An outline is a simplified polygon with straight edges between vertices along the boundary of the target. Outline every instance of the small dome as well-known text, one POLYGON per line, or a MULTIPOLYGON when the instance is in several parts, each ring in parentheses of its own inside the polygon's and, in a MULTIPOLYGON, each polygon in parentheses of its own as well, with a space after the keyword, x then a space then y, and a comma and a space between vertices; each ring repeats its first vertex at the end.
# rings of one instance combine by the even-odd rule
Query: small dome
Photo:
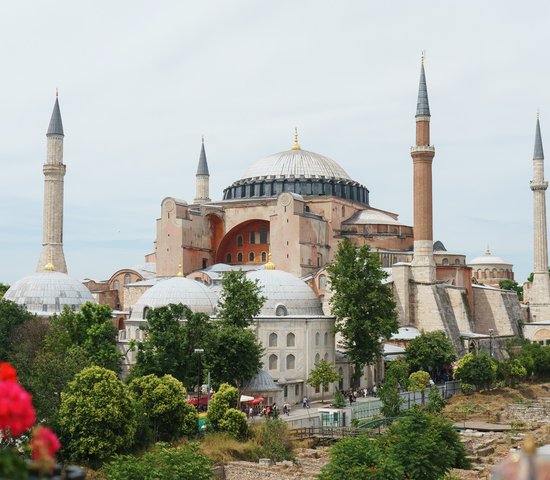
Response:
POLYGON ((217 300, 216 295, 207 287, 202 283, 183 277, 172 277, 160 281, 143 293, 135 305, 133 306, 131 319, 144 319, 144 309, 182 303, 188 307, 194 312, 203 312, 209 314, 213 313, 217 300))
POLYGON ((259 270, 246 273, 250 280, 258 280, 258 284, 262 287, 262 293, 267 299, 262 308, 260 316, 324 315, 322 309, 321 304, 313 291, 305 282, 291 274, 280 270, 259 270))
POLYGON ((497 265, 509 266, 513 265, 504 260, 500 257, 492 255, 490 250, 491 249, 487 248, 485 255, 477 257, 472 260, 467 264, 468 266, 477 265, 497 265))
POLYGON ((274 154, 258 161, 249 168, 241 178, 240 180, 270 177, 279 178, 288 178, 292 176, 298 178, 302 176, 305 178, 316 178, 323 177, 331 179, 352 180, 351 178, 339 164, 333 160, 317 153, 299 149, 295 149, 274 154))
POLYGON ((4 295, 4 299, 9 300, 21 305, 25 305, 29 312, 42 316, 50 316, 61 313, 66 305, 74 311, 79 310, 82 305, 87 302, 97 303, 90 291, 79 281, 62 272, 52 271, 46 271, 33 274, 23 278, 16 282, 4 295))
POLYGON ((244 386, 243 391, 246 392, 271 392, 280 391, 281 389, 274 381, 272 377, 267 372, 263 370, 259 370, 253 378, 244 386))

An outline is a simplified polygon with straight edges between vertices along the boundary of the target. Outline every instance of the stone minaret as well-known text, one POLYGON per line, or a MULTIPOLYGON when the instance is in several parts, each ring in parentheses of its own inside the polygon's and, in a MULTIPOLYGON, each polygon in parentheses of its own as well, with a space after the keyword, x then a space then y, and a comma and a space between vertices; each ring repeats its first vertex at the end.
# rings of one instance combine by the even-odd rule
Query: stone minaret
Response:
POLYGON ((534 236, 534 273, 530 295, 530 308, 533 321, 550 320, 550 278, 548 272, 547 218, 546 217, 546 204, 545 193, 548 186, 548 182, 544 180, 544 157, 540 127, 540 122, 537 114, 535 144, 533 162, 533 179, 530 183, 530 187, 533 192, 534 236))
POLYGON ((421 71, 416 116, 416 146, 410 148, 414 167, 414 255, 412 263, 412 275, 415 282, 428 283, 434 283, 436 277, 433 253, 433 225, 432 202, 432 163, 435 153, 435 149, 430 143, 430 113, 424 67, 424 59, 422 54, 421 71))
POLYGON ((47 157, 43 169, 45 178, 44 187, 43 246, 37 268, 38 272, 45 271, 45 265, 53 265, 56 271, 67 273, 67 269, 63 249, 63 214, 64 192, 64 179, 66 167, 63 163, 63 143, 64 135, 58 99, 56 93, 56 99, 47 134, 47 157))
POLYGON ((204 137, 203 137, 197 172, 196 175, 196 197, 193 202, 196 204, 202 204, 212 201, 209 197, 209 173, 205 151, 204 142, 204 137))

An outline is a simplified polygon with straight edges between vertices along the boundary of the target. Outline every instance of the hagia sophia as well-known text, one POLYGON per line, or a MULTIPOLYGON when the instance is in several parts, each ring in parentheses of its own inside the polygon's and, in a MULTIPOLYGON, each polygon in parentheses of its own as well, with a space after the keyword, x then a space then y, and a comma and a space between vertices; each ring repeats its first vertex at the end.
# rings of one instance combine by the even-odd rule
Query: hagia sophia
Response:
MULTIPOLYGON (((258 377, 268 396, 293 403, 305 396, 315 398, 321 394, 304 382, 318 359, 334 362, 343 379, 340 387, 349 388, 350 364, 333 331, 335 320, 330 311, 330 287, 325 267, 334 260, 339 242, 346 237, 357 246, 367 245, 378 252, 397 306, 401 328, 386 346, 388 356, 404 352, 402 345, 422 331, 444 330, 460 355, 494 345, 498 356, 505 339, 523 335, 536 341, 550 343, 550 280, 548 266, 544 163, 540 123, 537 117, 532 188, 534 200, 534 278, 525 288, 526 302, 521 304, 516 293, 498 288, 500 280, 514 280, 513 265, 488 251, 468 263, 464 254, 448 252, 442 242, 433 240, 432 166, 436 152, 430 137, 431 118, 425 69, 422 61, 415 119, 416 141, 410 150, 414 171, 414 225, 401 224, 398 214, 371 205, 367 186, 349 176, 338 162, 304 148, 296 130, 290 148, 255 162, 245 173, 224 189, 220 200, 211 200, 210 178, 204 138, 200 150, 193 201, 169 196, 162 200, 153 251, 144 255, 144 264, 114 272, 108 280, 76 280, 68 276, 63 250, 63 187, 66 168, 63 159, 63 126, 57 97, 47 134, 47 155, 43 170, 45 178, 43 243, 36 273, 15 282, 4 298, 26 305, 31 312, 46 317, 59 313, 66 306, 75 310, 88 300, 111 305, 121 344, 143 339, 143 327, 148 309, 177 302, 215 317, 222 274, 229 269, 242 269, 250 279, 258 282, 267 298, 254 328, 258 339, 264 345, 263 370, 258 377)), ((383 378, 383 364, 368 366, 361 384, 369 386, 383 378)), ((126 370, 135 360, 131 352, 127 357, 126 370)))

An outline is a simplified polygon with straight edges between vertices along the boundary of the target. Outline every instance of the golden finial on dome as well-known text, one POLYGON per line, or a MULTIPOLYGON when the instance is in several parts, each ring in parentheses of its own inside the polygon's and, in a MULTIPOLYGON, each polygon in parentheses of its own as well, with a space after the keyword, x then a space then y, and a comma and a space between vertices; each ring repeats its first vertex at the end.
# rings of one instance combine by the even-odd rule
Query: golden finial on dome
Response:
POLYGON ((421 65, 423 65, 424 64, 425 52, 423 49, 421 52, 421 65))
POLYGON ((178 266, 178 270, 177 277, 183 277, 182 266, 181 262, 178 266))
POLYGON ((298 142, 298 132, 296 127, 295 126, 294 141, 294 142, 291 148, 293 150, 301 150, 301 148, 298 142))
POLYGON ((48 263, 44 266, 44 270, 47 271, 55 271, 55 268, 52 262, 52 257, 51 250, 48 256, 48 263))
POLYGON ((268 255, 268 261, 265 265, 265 270, 274 270, 276 269, 275 265, 272 261, 272 256, 271 251, 268 255))

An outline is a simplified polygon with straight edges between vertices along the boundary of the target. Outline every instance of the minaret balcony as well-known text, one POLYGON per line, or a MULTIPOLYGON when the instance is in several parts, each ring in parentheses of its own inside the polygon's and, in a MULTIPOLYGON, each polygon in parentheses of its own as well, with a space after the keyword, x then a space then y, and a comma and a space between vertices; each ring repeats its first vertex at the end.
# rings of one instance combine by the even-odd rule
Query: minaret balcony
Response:
POLYGON ((542 190, 546 190, 548 186, 548 182, 546 181, 539 182, 531 181, 530 183, 530 187, 532 191, 542 190))
POLYGON ((411 153, 416 152, 435 152, 435 148, 433 145, 429 145, 421 146, 423 145, 419 146, 414 146, 410 147, 410 149, 411 153))

